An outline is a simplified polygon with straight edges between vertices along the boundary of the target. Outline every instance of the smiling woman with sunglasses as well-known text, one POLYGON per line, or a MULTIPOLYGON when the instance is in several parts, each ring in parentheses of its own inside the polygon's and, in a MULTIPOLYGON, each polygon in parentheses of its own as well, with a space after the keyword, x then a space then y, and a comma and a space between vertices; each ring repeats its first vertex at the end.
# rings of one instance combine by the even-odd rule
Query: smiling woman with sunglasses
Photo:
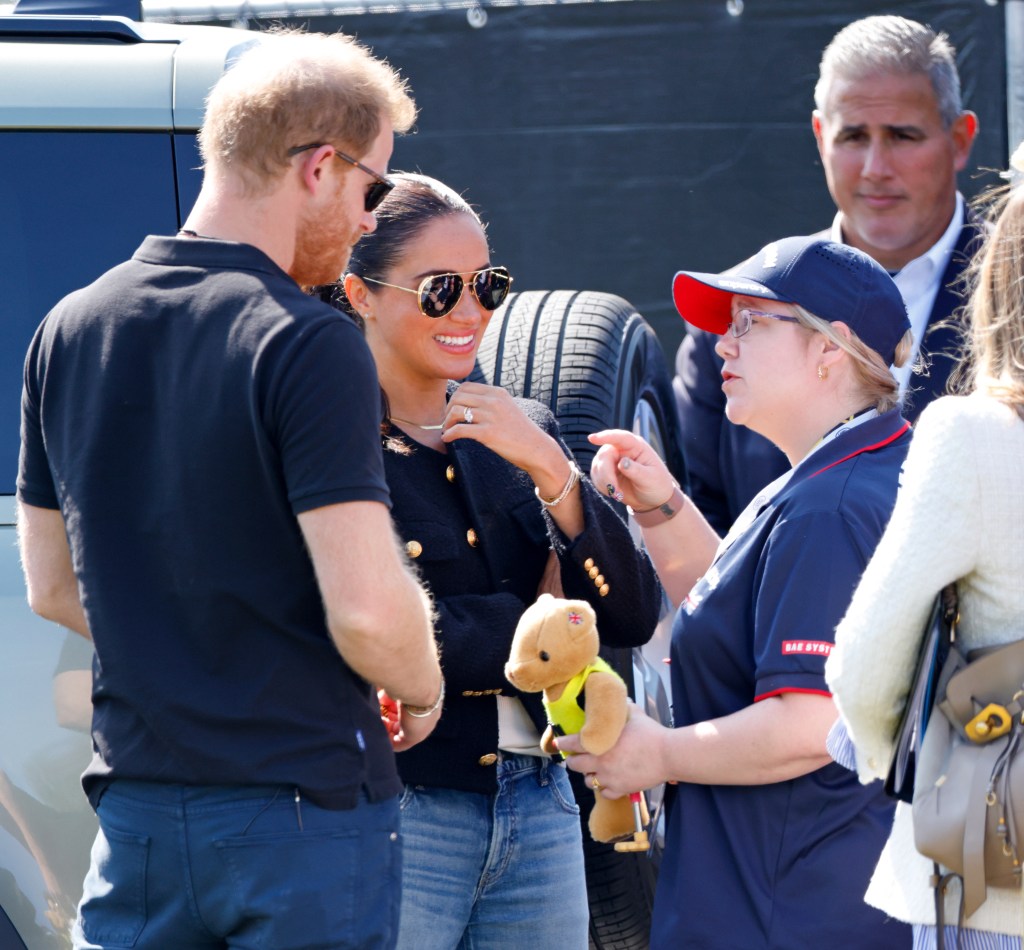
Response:
MULTIPOLYGON (((507 297, 513 280, 505 267, 492 266, 483 224, 468 203, 441 182, 420 175, 394 174, 394 188, 377 209, 377 229, 356 244, 337 304, 362 324, 377 366, 386 406, 382 427, 386 471, 397 529, 436 602, 436 630, 447 688, 441 721, 429 740, 398 755, 399 771, 406 785, 401 804, 404 870, 399 949, 446 950, 474 944, 494 950, 545 947, 584 950, 588 944, 588 915, 579 814, 563 763, 542 753, 538 742, 546 722, 539 694, 520 695, 505 678, 504 669, 517 620, 541 591, 586 600, 595 608, 603 642, 623 648, 644 643, 655 629, 661 597, 652 567, 609 502, 580 474, 549 410, 492 386, 466 382, 490 318, 507 297)), ((382 714, 393 735, 396 708, 388 696, 381 695, 382 714)))
MULTIPOLYGON (((418 295, 418 305, 421 313, 428 318, 440 318, 452 312, 461 299, 466 283, 459 273, 425 276, 416 288, 403 287, 368 277, 363 278, 366 282, 376 285, 401 290, 418 295)), ((471 292, 481 306, 488 311, 495 311, 507 297, 513 279, 505 267, 489 267, 468 275, 471 292)))
MULTIPOLYGON (((864 903, 863 896, 892 821, 893 805, 879 785, 865 787, 826 752, 826 739, 837 715, 823 675, 836 627, 893 508, 910 432, 898 409, 898 385, 889 365, 904 363, 910 344, 909 323, 900 293, 886 272, 868 256, 848 246, 797 236, 773 243, 725 275, 680 272, 673 283, 674 305, 688 322, 718 335, 727 417, 771 439, 789 457, 792 469, 760 492, 722 540, 675 484, 662 461, 642 438, 620 430, 594 434, 593 478, 616 485, 630 505, 669 597, 679 605, 672 630, 671 669, 674 728, 666 728, 635 709, 616 747, 603 756, 577 755, 567 761, 613 797, 669 781, 665 844, 652 919, 651 947, 837 948, 910 949, 910 930, 864 903)), ((575 736, 558 745, 576 752, 575 736)))

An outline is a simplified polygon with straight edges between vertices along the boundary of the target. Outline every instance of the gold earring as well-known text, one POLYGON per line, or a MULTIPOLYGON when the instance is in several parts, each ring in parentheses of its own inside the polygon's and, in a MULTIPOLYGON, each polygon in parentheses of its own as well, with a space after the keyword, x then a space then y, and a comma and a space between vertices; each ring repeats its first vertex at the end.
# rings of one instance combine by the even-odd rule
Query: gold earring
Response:
POLYGON ((819 365, 817 369, 817 375, 819 380, 823 380, 827 379, 829 371, 828 367, 823 365, 819 365))

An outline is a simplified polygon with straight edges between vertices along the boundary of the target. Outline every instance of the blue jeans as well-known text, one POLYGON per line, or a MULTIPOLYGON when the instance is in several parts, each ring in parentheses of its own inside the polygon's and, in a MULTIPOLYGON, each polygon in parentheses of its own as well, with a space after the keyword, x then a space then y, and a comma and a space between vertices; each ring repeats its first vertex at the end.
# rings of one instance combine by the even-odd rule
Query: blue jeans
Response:
POLYGON ((118 780, 103 794, 98 807, 99 829, 73 935, 75 949, 151 948, 155 950, 221 948, 280 950, 387 948, 394 946, 401 878, 401 852, 397 798, 348 810, 326 810, 298 797, 296 789, 279 787, 196 787, 118 780))
POLYGON ((408 785, 402 798, 403 882, 398 947, 402 950, 542 950, 588 950, 588 910, 579 814, 564 766, 535 757, 501 754, 497 764, 498 788, 491 795, 408 785))

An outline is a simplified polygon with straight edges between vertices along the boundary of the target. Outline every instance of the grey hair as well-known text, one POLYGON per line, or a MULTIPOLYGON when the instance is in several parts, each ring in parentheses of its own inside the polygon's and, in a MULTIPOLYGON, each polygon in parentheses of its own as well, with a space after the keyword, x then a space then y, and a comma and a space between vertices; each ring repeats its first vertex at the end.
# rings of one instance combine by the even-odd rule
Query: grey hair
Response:
POLYGON ((956 52, 945 33, 936 34, 931 28, 918 22, 894 15, 878 15, 857 20, 839 31, 824 50, 814 94, 816 108, 823 115, 827 115, 831 87, 836 77, 854 80, 878 74, 927 75, 931 81, 943 125, 948 129, 962 113, 960 81, 956 64, 956 52))
MULTIPOLYGON (((900 406, 899 386, 895 377, 880 355, 861 340, 851 329, 849 338, 838 332, 830 322, 815 315, 802 306, 790 303, 801 325, 810 330, 819 332, 851 357, 859 393, 869 400, 880 414, 900 406)), ((913 349, 912 331, 908 329, 895 348, 894 366, 901 368, 909 359, 913 349)))

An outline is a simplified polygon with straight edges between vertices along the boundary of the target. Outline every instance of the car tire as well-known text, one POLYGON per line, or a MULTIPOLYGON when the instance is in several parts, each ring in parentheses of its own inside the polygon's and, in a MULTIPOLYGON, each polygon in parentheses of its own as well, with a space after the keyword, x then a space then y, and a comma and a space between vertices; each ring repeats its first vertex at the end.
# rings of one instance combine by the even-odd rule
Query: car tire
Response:
POLYGON ((679 429, 667 361, 653 329, 627 301, 609 293, 565 290, 513 293, 493 315, 479 349, 473 379, 501 386, 513 394, 534 399, 549 407, 557 417, 564 437, 585 473, 596 450, 587 439, 589 433, 606 428, 638 429, 663 456, 681 486, 687 486, 679 429))
MULTIPOLYGON (((472 380, 501 386, 516 396, 532 398, 547 406, 557 416, 563 437, 586 473, 596 449, 587 439, 589 433, 607 428, 622 428, 640 433, 663 456, 680 485, 687 485, 678 424, 667 362, 653 329, 625 299, 603 292, 532 291, 511 295, 493 315, 480 346, 472 380)), ((590 945, 597 950, 642 950, 648 946, 652 905, 660 855, 660 839, 654 834, 650 853, 622 853, 591 839, 586 825, 594 798, 578 773, 569 773, 581 810, 590 915, 590 945)), ((650 696, 637 697, 635 668, 640 650, 602 649, 602 654, 625 679, 632 698, 650 711, 655 707, 650 696)), ((664 722, 669 717, 666 697, 658 699, 664 722)), ((626 518, 624 506, 617 506, 626 518)))

